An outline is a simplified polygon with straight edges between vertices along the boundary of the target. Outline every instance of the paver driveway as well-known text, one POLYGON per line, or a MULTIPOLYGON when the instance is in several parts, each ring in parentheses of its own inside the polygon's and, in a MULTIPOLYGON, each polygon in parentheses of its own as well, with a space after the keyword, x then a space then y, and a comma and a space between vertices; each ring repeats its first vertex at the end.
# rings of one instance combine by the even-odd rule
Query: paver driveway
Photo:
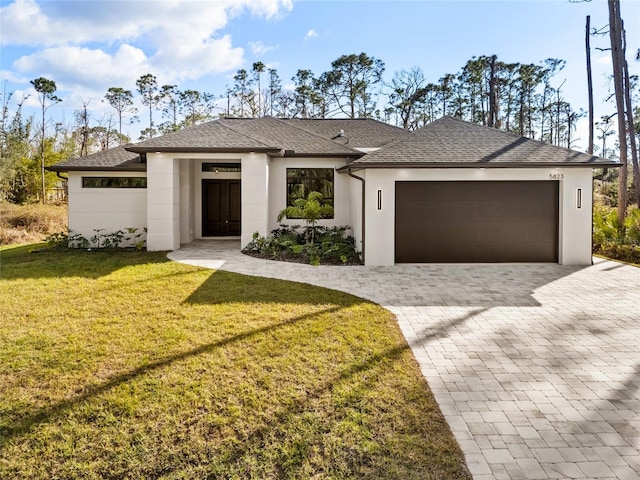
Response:
POLYGON ((465 453, 467 463, 475 479, 617 478, 640 479, 640 269, 598 259, 592 267, 571 267, 552 264, 486 265, 413 265, 386 267, 321 267, 260 260, 240 254, 238 241, 197 241, 169 254, 173 260, 244 274, 291 280, 342 290, 378 303, 396 314, 400 326, 452 430, 465 453))

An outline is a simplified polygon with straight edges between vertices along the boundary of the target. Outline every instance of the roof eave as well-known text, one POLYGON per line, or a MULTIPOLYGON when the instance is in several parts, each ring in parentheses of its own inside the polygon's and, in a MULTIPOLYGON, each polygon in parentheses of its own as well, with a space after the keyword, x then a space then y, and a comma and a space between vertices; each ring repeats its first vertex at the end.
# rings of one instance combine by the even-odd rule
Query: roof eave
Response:
POLYGON ((126 150, 135 153, 248 153, 252 152, 259 153, 279 153, 282 149, 274 147, 243 147, 239 148, 213 147, 187 147, 183 146, 159 147, 143 147, 134 145, 125 147, 126 150))
POLYGON ((53 166, 45 167, 46 170, 54 172, 86 171, 97 171, 120 172, 146 172, 146 165, 142 164, 138 167, 139 166, 134 167, 116 166, 111 167, 107 166, 59 166, 55 165, 53 166))
POLYGON ((358 152, 353 152, 345 153, 347 152, 319 153, 310 152, 304 153, 305 152, 286 151, 284 156, 293 158, 300 157, 328 158, 336 158, 334 157, 344 158, 348 160, 355 160, 365 155, 363 154, 358 154, 358 152))
POLYGON ((354 171, 370 168, 375 169, 409 168, 413 169, 422 168, 432 169, 439 168, 447 169, 472 168, 478 169, 487 168, 593 168, 614 168, 622 166, 619 162, 589 162, 585 163, 567 162, 558 162, 550 163, 540 162, 478 163, 429 163, 423 162, 419 163, 413 162, 358 162, 349 164, 338 169, 339 172, 354 171))

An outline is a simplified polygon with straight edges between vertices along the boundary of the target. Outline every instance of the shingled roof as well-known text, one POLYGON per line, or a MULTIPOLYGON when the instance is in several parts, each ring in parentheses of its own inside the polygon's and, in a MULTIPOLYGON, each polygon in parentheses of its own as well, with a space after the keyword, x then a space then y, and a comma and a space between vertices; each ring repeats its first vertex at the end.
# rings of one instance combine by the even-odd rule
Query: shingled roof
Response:
POLYGON ((353 161, 341 169, 386 168, 460 168, 509 167, 588 166, 599 167, 620 165, 613 161, 537 141, 495 129, 471 123, 451 117, 444 117, 415 131, 408 137, 386 145, 380 149, 353 161))
MULTIPOLYGON (((251 151, 271 153, 280 156, 340 156, 357 157, 363 154, 348 145, 327 135, 322 135, 322 129, 304 128, 301 123, 270 117, 259 118, 224 118, 178 131, 133 145, 127 146, 128 150, 135 152, 226 152, 251 151)), ((335 128, 330 130, 334 135, 338 133, 335 128)))
POLYGON ((410 136, 410 131, 371 119, 313 119, 291 118, 282 121, 316 134, 324 138, 328 138, 353 148, 379 148, 390 143, 410 136))
POLYGON ((108 150, 99 152, 89 155, 60 162, 47 168, 47 170, 61 172, 78 170, 87 171, 102 171, 106 170, 119 171, 146 171, 146 165, 142 160, 140 154, 127 151, 124 147, 119 147, 108 150))

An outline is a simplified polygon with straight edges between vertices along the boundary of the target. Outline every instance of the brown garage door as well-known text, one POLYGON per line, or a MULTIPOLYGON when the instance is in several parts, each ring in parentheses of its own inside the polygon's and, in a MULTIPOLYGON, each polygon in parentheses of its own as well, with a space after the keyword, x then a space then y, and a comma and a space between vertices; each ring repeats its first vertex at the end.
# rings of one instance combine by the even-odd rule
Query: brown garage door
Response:
POLYGON ((463 263, 486 262, 558 262, 558 229, 559 187, 556 181, 523 181, 519 182, 483 181, 471 182, 396 182, 395 241, 395 263, 463 263))

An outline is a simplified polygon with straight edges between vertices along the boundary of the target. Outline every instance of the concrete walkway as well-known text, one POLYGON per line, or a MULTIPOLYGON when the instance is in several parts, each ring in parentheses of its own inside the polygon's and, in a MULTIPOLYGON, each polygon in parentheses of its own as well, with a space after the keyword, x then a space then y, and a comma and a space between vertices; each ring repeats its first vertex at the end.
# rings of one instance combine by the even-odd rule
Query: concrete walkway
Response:
POLYGON ((255 259, 241 254, 238 241, 197 241, 169 254, 170 259, 200 266, 250 275, 297 281, 344 291, 374 301, 393 312, 452 430, 464 452, 474 479, 545 479, 549 478, 606 479, 640 479, 640 269, 598 259, 592 267, 569 267, 552 264, 444 265, 412 265, 388 267, 316 267, 255 259))

